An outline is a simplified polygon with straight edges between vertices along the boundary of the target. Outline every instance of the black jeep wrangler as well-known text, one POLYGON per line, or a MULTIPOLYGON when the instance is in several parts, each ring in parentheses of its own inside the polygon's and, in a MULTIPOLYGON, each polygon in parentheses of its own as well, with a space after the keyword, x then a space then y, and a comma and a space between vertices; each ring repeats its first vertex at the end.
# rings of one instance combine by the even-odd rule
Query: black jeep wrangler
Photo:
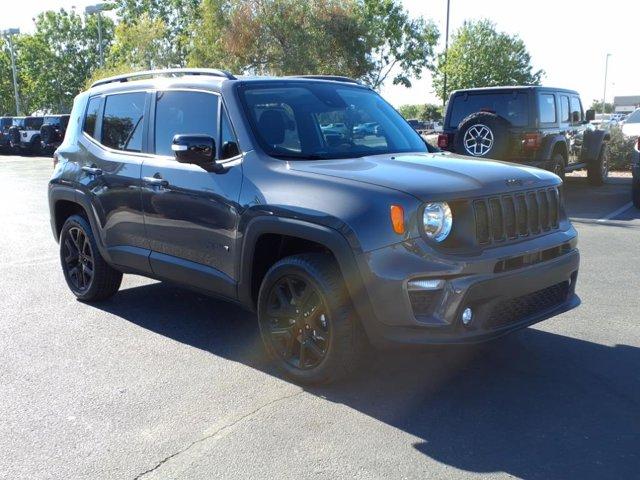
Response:
POLYGON ((575 307, 579 303, 575 293, 579 264, 576 232, 564 212, 560 178, 542 170, 433 151, 398 113, 371 89, 343 77, 237 77, 219 70, 180 69, 119 76, 99 81, 75 99, 66 137, 54 156, 55 167, 48 189, 52 231, 59 243, 62 270, 73 295, 86 302, 106 300, 118 291, 123 273, 134 273, 171 282, 234 301, 257 313, 258 324, 267 352, 287 375, 300 382, 326 382, 353 371, 369 343, 377 346, 479 342, 513 331, 575 307), (362 135, 356 133, 372 122, 381 127, 362 135))
POLYGON ((62 143, 66 131, 70 116, 71 115, 48 115, 44 117, 43 124, 40 130, 41 151, 45 154, 52 154, 58 146, 62 143))
POLYGON ((608 176, 608 149, 609 133, 595 128, 588 123, 596 116, 594 110, 588 110, 585 114, 578 92, 571 90, 533 86, 520 87, 495 87, 460 90, 452 92, 447 106, 443 132, 438 139, 438 146, 442 149, 466 155, 502 160, 545 168, 564 178, 565 172, 587 168, 589 182, 595 186, 602 185, 608 176))
POLYGON ((0 117, 0 152, 8 152, 11 150, 10 143, 9 130, 12 125, 12 117, 0 117))

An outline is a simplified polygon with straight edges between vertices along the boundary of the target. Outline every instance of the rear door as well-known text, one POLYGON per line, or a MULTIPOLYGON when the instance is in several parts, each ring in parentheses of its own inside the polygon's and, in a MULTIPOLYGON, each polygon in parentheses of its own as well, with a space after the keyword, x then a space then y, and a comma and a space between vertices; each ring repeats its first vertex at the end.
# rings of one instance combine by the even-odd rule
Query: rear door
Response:
POLYGON ((73 155, 78 159, 80 183, 84 192, 89 198, 96 217, 101 225, 102 240, 114 263, 146 272, 150 271, 148 262, 149 248, 145 233, 140 190, 140 179, 142 163, 147 148, 146 137, 148 126, 149 92, 139 91, 96 96, 89 99, 83 122, 83 132, 79 142, 80 150, 73 155))
POLYGON ((223 141, 234 141, 233 129, 223 108, 220 96, 213 92, 189 90, 157 91, 153 100, 152 117, 153 127, 149 140, 153 156, 144 160, 142 168, 143 188, 142 192, 146 229, 152 251, 150 260, 153 271, 157 276, 217 292, 229 297, 235 297, 236 274, 234 261, 238 216, 238 202, 242 178, 241 164, 231 167, 223 174, 208 172, 196 165, 177 162, 171 149, 172 138, 177 134, 204 134, 214 137, 218 153, 223 141))

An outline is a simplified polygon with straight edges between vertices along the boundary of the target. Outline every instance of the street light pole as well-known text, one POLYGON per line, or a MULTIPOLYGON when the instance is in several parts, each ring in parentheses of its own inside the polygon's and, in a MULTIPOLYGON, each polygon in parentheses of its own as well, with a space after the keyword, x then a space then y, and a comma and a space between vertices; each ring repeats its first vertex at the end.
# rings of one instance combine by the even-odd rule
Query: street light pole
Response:
POLYGON ((90 5, 85 8, 85 15, 97 14, 98 29, 99 51, 99 56, 100 66, 102 67, 104 64, 103 43, 102 38, 102 21, 101 12, 110 8, 104 4, 98 4, 94 5, 90 5))
POLYGON ((446 26, 445 40, 444 63, 445 69, 444 73, 443 86, 443 110, 446 103, 447 93, 447 71, 446 67, 447 61, 447 57, 449 34, 450 0, 447 0, 446 26))
POLYGON ((21 33, 18 28, 12 28, 10 29, 4 30, 0 33, 7 39, 10 51, 11 63, 12 67, 13 79, 14 92, 15 98, 16 114, 18 117, 21 113, 19 96, 17 82, 17 71, 15 61, 15 53, 11 36, 21 33))
POLYGON ((607 85, 608 67, 609 57, 613 55, 608 53, 606 56, 605 67, 604 83, 604 87, 602 105, 602 113, 605 114, 606 112, 606 95, 607 85))

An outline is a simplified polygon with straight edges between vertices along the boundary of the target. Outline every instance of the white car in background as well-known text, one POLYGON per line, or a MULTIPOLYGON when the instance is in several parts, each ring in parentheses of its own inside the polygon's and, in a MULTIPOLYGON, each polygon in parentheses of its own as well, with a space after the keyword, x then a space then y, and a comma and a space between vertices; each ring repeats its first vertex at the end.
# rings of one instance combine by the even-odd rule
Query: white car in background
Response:
POLYGON ((625 136, 629 137, 633 137, 640 136, 640 108, 638 108, 625 119, 622 125, 622 131, 625 136))

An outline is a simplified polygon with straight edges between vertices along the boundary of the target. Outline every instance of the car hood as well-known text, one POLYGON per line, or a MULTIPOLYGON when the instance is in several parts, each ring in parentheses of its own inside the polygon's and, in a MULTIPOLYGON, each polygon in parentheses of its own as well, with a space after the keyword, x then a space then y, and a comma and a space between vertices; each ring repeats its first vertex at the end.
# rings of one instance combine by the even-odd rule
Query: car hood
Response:
POLYGON ((390 188, 410 194, 422 200, 441 200, 481 196, 560 184, 560 179, 552 173, 540 169, 491 160, 482 160, 443 152, 368 156, 359 158, 311 161, 292 161, 289 166, 292 170, 353 180, 390 188))
POLYGON ((640 123, 624 123, 622 126, 622 131, 624 135, 629 137, 634 136, 640 136, 640 123))

